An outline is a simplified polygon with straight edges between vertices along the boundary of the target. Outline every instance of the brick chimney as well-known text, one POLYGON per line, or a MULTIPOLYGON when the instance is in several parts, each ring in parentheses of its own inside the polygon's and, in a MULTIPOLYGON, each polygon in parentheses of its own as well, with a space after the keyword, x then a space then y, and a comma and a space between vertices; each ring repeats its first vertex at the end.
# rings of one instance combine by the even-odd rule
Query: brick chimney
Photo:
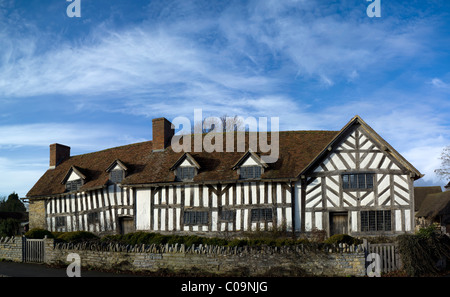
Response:
POLYGON ((60 163, 69 158, 70 158, 70 147, 56 143, 50 145, 50 169, 53 169, 57 167, 60 163))
POLYGON ((172 123, 165 118, 158 118, 152 120, 153 138, 153 151, 162 151, 169 146, 172 138, 174 134, 174 128, 172 128, 172 123))

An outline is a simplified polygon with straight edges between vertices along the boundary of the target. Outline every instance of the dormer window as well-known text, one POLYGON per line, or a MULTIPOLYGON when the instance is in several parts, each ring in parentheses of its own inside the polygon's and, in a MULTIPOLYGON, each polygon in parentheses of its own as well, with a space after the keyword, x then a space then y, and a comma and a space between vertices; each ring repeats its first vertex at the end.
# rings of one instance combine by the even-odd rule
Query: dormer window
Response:
POLYGON ((110 172, 110 178, 109 178, 112 183, 121 183, 124 178, 124 171, 120 169, 115 169, 110 172))
POLYGON ((126 166, 119 160, 115 160, 106 170, 109 174, 109 180, 111 183, 115 183, 117 184, 122 182, 126 175, 127 170, 128 170, 126 166))
POLYGON ((172 171, 174 171, 176 179, 176 180, 181 181, 193 181, 194 178, 197 174, 200 169, 200 166, 193 157, 189 153, 185 153, 184 155, 180 157, 170 169, 172 171))
POLYGON ((261 166, 243 166, 239 168, 240 172, 240 178, 243 179, 257 179, 261 178, 261 172, 262 174, 261 166))
POLYGON ((181 166, 177 168, 177 172, 176 174, 178 179, 181 180, 193 180, 193 179, 195 175, 195 167, 191 166, 185 166, 181 167, 181 166))
POLYGON ((66 182, 66 190, 69 192, 77 191, 81 188, 82 184, 82 180, 80 179, 76 179, 78 180, 74 180, 66 182))
POLYGON ((237 170, 240 179, 260 179, 263 173, 264 173, 264 169, 269 166, 256 154, 249 149, 239 160, 233 167, 232 169, 237 170))
POLYGON ((79 191, 80 189, 83 185, 86 178, 86 177, 81 171, 81 169, 76 167, 77 166, 72 166, 69 170, 61 183, 64 184, 67 192, 72 192, 79 191))

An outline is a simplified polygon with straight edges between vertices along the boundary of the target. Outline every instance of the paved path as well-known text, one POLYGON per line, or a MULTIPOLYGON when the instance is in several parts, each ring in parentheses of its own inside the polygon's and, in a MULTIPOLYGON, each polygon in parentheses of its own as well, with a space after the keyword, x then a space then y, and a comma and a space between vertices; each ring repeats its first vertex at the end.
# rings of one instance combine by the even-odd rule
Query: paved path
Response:
MULTIPOLYGON (((52 268, 42 264, 21 263, 11 262, 0 262, 0 277, 67 277, 66 270, 65 268, 52 268)), ((131 277, 137 275, 125 274, 119 274, 104 272, 94 271, 90 271, 81 269, 81 277, 131 277)))

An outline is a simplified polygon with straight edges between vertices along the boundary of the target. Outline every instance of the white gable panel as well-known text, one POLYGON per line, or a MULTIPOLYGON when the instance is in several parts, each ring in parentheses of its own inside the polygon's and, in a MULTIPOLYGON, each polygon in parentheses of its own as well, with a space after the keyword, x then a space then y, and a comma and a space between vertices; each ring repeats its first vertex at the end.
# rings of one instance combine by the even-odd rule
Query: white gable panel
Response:
POLYGON ((366 168, 372 158, 374 154, 375 153, 369 153, 365 156, 366 157, 362 159, 360 165, 361 168, 366 168))
POLYGON ((392 161, 388 158, 386 157, 380 167, 382 169, 388 169, 390 164, 392 161))
POLYGON ((117 163, 114 167, 114 168, 111 169, 111 171, 116 170, 123 170, 121 166, 118 164, 117 163))
POLYGON ((350 167, 350 168, 354 168, 356 167, 354 162, 352 160, 348 155, 347 153, 341 153, 341 155, 345 161, 350 167))
POLYGON ((337 153, 332 153, 330 156, 331 159, 338 169, 339 170, 345 170, 346 168, 342 161, 341 160, 336 154, 337 153))
POLYGON ((377 169, 377 167, 383 156, 384 155, 380 152, 381 153, 376 153, 375 159, 374 159, 372 163, 371 163, 369 168, 372 169, 377 169))
POLYGON ((400 168, 393 162, 392 161, 391 168, 391 169, 396 170, 400 170, 400 168))
POLYGON ((327 170, 332 171, 330 170, 335 170, 335 169, 332 163, 331 164, 331 160, 329 156, 328 158, 324 160, 323 164, 326 168, 327 170))
POLYGON ((187 160, 189 159, 186 159, 178 166, 183 167, 191 167, 194 165, 192 164, 187 160))
POLYGON ((75 171, 72 171, 67 181, 72 181, 77 180, 81 178, 75 171))
POLYGON ((242 164, 241 166, 260 166, 260 164, 251 156, 249 156, 242 164))

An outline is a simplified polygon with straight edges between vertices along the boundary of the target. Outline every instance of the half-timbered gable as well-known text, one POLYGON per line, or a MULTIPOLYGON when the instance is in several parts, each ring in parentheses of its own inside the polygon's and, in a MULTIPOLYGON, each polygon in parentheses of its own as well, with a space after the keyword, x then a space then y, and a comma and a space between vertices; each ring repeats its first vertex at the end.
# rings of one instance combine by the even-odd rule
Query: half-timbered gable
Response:
MULTIPOLYGON (((414 224, 414 198, 413 181, 420 177, 420 173, 400 155, 365 123, 359 117, 355 117, 306 169, 301 175, 302 185, 300 196, 304 199, 304 225, 303 230, 308 231, 315 228, 327 231, 329 235, 337 233, 346 233, 357 235, 393 234, 412 231, 414 224)), ((301 229, 301 220, 296 227, 301 229)))
POLYGON ((421 177, 420 173, 356 115, 341 131, 279 131, 279 159, 272 163, 263 162, 264 153, 252 150, 248 145, 252 132, 243 133, 247 151, 197 151, 182 152, 174 151, 170 145, 171 132, 170 123, 165 118, 153 120, 154 140, 71 157, 70 148, 59 144, 51 145, 50 167, 27 195, 30 199, 31 227, 39 226, 54 231, 70 231, 83 230, 103 234, 140 230, 165 233, 234 234, 251 231, 281 229, 294 232, 307 232, 317 229, 326 231, 328 235, 339 233, 362 235, 395 234, 414 230, 413 180, 421 177))

